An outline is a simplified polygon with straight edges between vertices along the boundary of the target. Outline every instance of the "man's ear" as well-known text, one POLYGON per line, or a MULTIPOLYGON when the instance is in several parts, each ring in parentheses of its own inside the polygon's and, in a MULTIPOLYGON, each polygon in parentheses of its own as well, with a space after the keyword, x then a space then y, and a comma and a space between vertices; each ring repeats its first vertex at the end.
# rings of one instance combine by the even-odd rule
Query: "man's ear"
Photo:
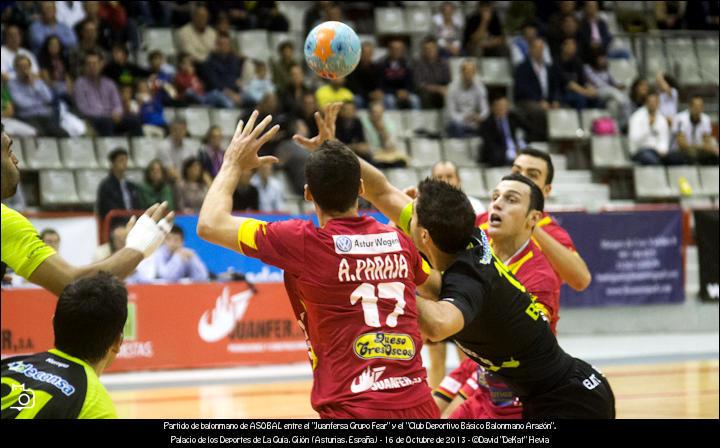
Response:
POLYGON ((549 197, 552 190, 552 184, 548 184, 544 186, 542 190, 545 198, 546 199, 549 197))
POLYGON ((537 210, 534 210, 530 211, 527 217, 527 221, 530 228, 534 229, 539 221, 543 218, 543 213, 537 210))
POLYGON ((359 189, 358 192, 358 196, 362 196, 361 197, 364 195, 365 191, 364 183, 362 179, 360 179, 359 189))
POLYGON ((309 202, 313 202, 313 197, 307 184, 305 184, 304 187, 304 197, 305 201, 309 202))

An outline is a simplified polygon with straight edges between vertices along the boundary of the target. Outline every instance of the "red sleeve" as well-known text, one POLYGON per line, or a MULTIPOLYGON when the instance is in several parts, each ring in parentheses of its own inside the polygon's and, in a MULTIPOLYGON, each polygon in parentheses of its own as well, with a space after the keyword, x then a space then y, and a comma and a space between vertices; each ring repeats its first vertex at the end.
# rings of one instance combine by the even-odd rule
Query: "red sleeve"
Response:
POLYGON ((487 222, 488 216, 488 212, 485 212, 481 214, 476 216, 475 226, 478 227, 480 227, 483 223, 487 222))
POLYGON ((543 227, 542 228, 551 236, 557 241, 566 247, 574 252, 576 251, 573 241, 569 234, 563 228, 559 226, 556 222, 552 221, 551 223, 543 227))
POLYGON ((402 232, 397 232, 400 239, 403 243, 402 246, 409 251, 411 258, 410 262, 412 263, 412 271, 414 276, 413 283, 417 286, 424 284, 429 276, 430 272, 430 266, 422 257, 408 236, 402 232))
POLYGON ((292 273, 298 274, 303 271, 304 261, 304 233, 306 222, 299 220, 292 220, 267 223, 255 220, 246 220, 239 230, 238 240, 242 253, 248 256, 257 258, 266 263, 292 273))

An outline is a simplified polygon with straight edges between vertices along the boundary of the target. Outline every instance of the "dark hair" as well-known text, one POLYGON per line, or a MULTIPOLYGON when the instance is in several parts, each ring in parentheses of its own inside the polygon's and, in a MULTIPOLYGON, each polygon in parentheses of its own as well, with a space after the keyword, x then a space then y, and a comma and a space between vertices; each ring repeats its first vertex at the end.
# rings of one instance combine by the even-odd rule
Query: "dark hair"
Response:
POLYGON ((434 244, 443 252, 452 254, 461 251, 467 247, 475 227, 476 215, 466 195, 459 189, 445 182, 427 178, 418 185, 418 197, 415 203, 415 208, 418 220, 417 224, 428 230, 434 244))
POLYGON ((422 40, 422 44, 430 43, 437 44, 437 39, 432 35, 426 35, 422 40))
POLYGON ((164 53, 160 50, 155 49, 157 50, 152 50, 148 55, 148 61, 158 57, 164 57, 164 53))
POLYGON ((361 176, 361 170, 359 161, 355 153, 342 143, 336 140, 330 140, 322 144, 319 150, 315 151, 308 157, 305 167, 305 175, 308 187, 315 201, 322 210, 328 212, 344 212, 354 206, 357 200, 361 176))
POLYGON ((182 228, 174 224, 173 225, 169 233, 178 235, 182 238, 184 239, 184 232, 182 228))
POLYGON ((547 168, 547 172, 545 182, 546 185, 551 185, 554 177, 554 168, 552 160, 549 154, 540 150, 530 147, 528 147, 521 151, 520 151, 519 155, 526 155, 544 160, 546 163, 547 168))
POLYGON ((68 65, 68 60, 64 45, 57 35, 54 34, 47 37, 43 43, 38 56, 38 62, 41 68, 47 69, 48 71, 52 72, 52 57, 49 51, 49 44, 53 38, 58 40, 60 47, 60 51, 59 56, 67 71, 68 65))
POLYGON ((44 239, 45 236, 49 234, 54 234, 59 236, 59 234, 55 229, 51 228, 46 228, 41 231, 39 235, 41 239, 44 239))
POLYGON ((219 126, 215 125, 211 125, 207 130, 205 134, 202 139, 202 143, 204 144, 208 144, 212 132, 216 129, 217 129, 221 131, 223 130, 219 126))
POLYGON ((531 19, 526 19, 528 20, 523 21, 520 27, 520 30, 524 30, 527 28, 532 28, 539 29, 538 24, 535 20, 531 19))
POLYGON ((530 178, 518 173, 513 173, 503 177, 501 181, 516 181, 527 185, 530 189, 531 194, 530 197, 530 203, 528 208, 528 212, 534 210, 542 212, 544 211, 544 195, 538 186, 530 178))
POLYGON ((146 167, 144 171, 144 180, 146 184, 155 189, 157 189, 152 181, 151 176, 152 167, 157 164, 160 166, 162 174, 162 180, 159 186, 161 189, 167 181, 167 171, 165 167, 160 160, 156 158, 150 161, 146 167))
POLYGON ((128 315, 127 302, 127 291, 123 283, 107 272, 101 272, 90 277, 86 277, 70 283, 61 293, 58 300, 53 321, 56 348, 70 355, 92 363, 103 359, 123 330, 128 315))
MULTIPOLYGON (((200 163, 202 166, 202 163, 199 158, 195 157, 188 157, 183 161, 182 166, 182 176, 183 180, 188 181, 189 181, 188 177, 189 175, 188 173, 191 166, 196 163, 200 163)), ((202 177, 198 182, 202 183, 202 177)))
POLYGON ((280 54, 285 48, 287 48, 294 49, 294 45, 292 41, 288 40, 282 40, 284 41, 280 42, 277 49, 280 54))
POLYGON ((108 160, 112 163, 114 162, 116 158, 122 155, 129 156, 129 152, 124 148, 120 147, 115 147, 108 155, 108 160))

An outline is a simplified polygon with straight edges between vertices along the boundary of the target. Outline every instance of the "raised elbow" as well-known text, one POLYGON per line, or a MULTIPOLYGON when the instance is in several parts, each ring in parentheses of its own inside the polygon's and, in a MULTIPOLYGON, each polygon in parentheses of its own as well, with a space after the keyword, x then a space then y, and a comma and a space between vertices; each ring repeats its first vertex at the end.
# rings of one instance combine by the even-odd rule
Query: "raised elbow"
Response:
POLYGON ((200 218, 197 225, 196 229, 197 235, 201 238, 205 240, 210 240, 212 236, 212 230, 213 226, 207 221, 207 219, 200 218))
POLYGON ((568 284, 571 288, 579 292, 583 291, 588 288, 591 283, 592 279, 592 275, 588 272, 587 273, 574 280, 573 282, 568 284))

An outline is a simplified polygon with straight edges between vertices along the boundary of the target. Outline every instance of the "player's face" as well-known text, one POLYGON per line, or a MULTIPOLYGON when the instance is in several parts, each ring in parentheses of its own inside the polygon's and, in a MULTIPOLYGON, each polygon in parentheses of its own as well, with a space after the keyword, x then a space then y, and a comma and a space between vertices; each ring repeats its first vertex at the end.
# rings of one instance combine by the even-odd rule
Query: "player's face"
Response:
POLYGON ((418 220, 416 208, 413 206, 413 212, 412 219, 410 223, 410 235, 417 249, 427 255, 428 253, 426 250, 426 241, 428 237, 427 230, 422 228, 417 225, 418 220))
POLYGON ((546 185, 546 181, 548 168, 547 163, 542 159, 523 154, 517 157, 513 163, 512 169, 512 173, 521 174, 533 181, 543 192, 544 196, 547 198, 550 192, 550 185, 546 185))
POLYGON ((452 164, 448 163, 442 163, 436 165, 433 169, 432 175, 433 179, 443 181, 455 187, 460 188, 460 180, 456 168, 452 164))
POLYGON ((43 240, 47 245, 51 247, 57 251, 59 251, 60 242, 60 238, 58 234, 52 233, 46 233, 43 238, 43 240))
POLYGON ((173 233, 169 233, 166 237, 165 244, 170 252, 175 252, 183 247, 183 239, 180 235, 173 233))
POLYGON ((488 211, 488 234, 494 240, 498 241, 502 239, 519 237, 526 238, 530 236, 532 228, 528 221, 529 215, 528 211, 531 192, 527 185, 517 181, 501 181, 492 193, 488 211))
POLYGON ((2 132, 1 139, 2 158, 1 161, 2 188, 2 200, 13 196, 16 192, 20 177, 18 166, 18 160, 12 151, 13 140, 4 132, 2 132))

